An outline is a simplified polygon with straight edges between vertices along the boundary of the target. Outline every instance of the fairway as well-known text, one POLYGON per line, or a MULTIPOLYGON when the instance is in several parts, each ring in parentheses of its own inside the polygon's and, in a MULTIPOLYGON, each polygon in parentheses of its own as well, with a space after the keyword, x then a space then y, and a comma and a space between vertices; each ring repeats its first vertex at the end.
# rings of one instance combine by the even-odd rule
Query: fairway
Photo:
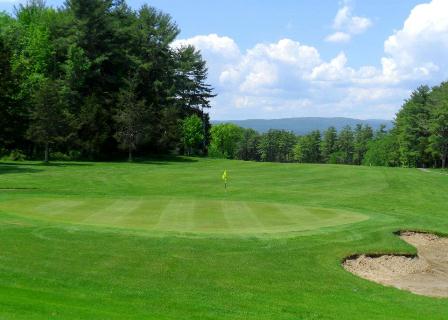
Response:
POLYGON ((193 158, 166 158, 134 163, 57 162, 47 165, 35 162, 0 162, 0 319, 281 319, 444 319, 448 313, 448 299, 421 296, 365 280, 344 270, 341 263, 347 256, 366 253, 390 253, 413 254, 416 249, 392 234, 398 230, 419 230, 448 234, 448 222, 446 209, 448 176, 412 169, 326 165, 277 164, 193 158), (220 177, 225 167, 229 175, 227 192, 220 177))
POLYGON ((230 201, 190 200, 171 198, 167 198, 155 200, 145 200, 141 197, 136 199, 108 199, 96 198, 80 199, 75 197, 61 198, 42 198, 38 197, 13 200, 0 203, 0 211, 51 221, 103 226, 132 228, 150 231, 164 231, 184 233, 211 233, 250 234, 277 233, 311 230, 361 221, 368 218, 364 215, 342 210, 285 205, 273 203, 263 203, 240 201, 230 201))

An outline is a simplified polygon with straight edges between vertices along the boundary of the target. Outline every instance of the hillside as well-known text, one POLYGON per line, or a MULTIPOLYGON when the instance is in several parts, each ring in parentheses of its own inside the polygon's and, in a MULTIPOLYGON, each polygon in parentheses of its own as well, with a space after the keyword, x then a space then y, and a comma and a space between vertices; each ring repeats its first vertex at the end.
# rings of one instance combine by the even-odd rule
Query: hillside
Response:
POLYGON ((333 126, 338 130, 342 129, 344 126, 349 125, 353 127, 357 124, 368 124, 375 130, 379 128, 381 124, 385 124, 388 129, 392 127, 392 120, 371 119, 363 120, 350 118, 336 117, 332 118, 318 117, 301 117, 299 118, 269 119, 259 119, 237 120, 216 121, 212 121, 213 124, 224 123, 232 123, 245 128, 251 128, 263 133, 271 129, 281 129, 288 130, 300 135, 309 133, 314 130, 326 130, 328 127, 333 126))

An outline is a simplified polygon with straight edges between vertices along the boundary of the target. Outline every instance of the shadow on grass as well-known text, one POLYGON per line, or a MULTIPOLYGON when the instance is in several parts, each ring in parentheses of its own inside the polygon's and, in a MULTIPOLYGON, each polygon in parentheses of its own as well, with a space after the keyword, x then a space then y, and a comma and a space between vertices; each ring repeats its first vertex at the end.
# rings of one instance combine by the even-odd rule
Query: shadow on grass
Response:
POLYGON ((178 163, 195 163, 199 161, 197 158, 178 156, 153 156, 151 157, 143 157, 134 159, 132 162, 122 161, 98 161, 84 162, 76 161, 72 162, 68 161, 63 161, 47 162, 49 163, 35 161, 31 162, 26 161, 22 162, 8 162, 4 161, 0 162, 0 174, 5 173, 33 172, 42 171, 42 167, 73 167, 92 166, 96 163, 118 163, 141 164, 164 165, 168 165, 178 163))
POLYGON ((79 166, 90 166, 94 165, 92 163, 74 162, 47 162, 49 163, 41 162, 0 162, 0 166, 10 166, 23 167, 21 166, 28 167, 60 167, 79 166))
POLYGON ((195 163, 199 161, 197 158, 186 157, 178 156, 155 156, 157 157, 138 158, 133 161, 133 163, 142 164, 166 165, 172 164, 175 163, 195 163))
POLYGON ((42 169, 39 169, 27 167, 23 167, 20 165, 13 164, 9 163, 1 163, 0 166, 0 175, 5 174, 24 173, 35 173, 43 171, 42 169))

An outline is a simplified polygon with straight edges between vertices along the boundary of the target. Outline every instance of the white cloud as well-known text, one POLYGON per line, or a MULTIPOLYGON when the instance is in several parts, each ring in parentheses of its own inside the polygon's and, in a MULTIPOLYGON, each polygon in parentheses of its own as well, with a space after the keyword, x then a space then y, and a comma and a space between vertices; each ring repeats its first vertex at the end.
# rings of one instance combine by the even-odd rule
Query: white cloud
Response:
POLYGON ((240 92, 250 92, 255 93, 260 91, 264 88, 267 88, 277 83, 278 79, 278 72, 276 66, 273 64, 263 60, 261 61, 254 61, 250 67, 250 70, 245 77, 244 82, 240 86, 240 92))
MULTIPOLYGON (((434 0, 426 4, 416 6, 404 23, 402 27, 385 40, 383 57, 379 57, 377 66, 367 65, 355 68, 350 65, 349 58, 343 51, 329 59, 323 59, 317 48, 289 39, 284 39, 271 43, 259 43, 244 51, 240 49, 233 39, 213 34, 177 41, 175 45, 194 44, 201 50, 209 65, 210 75, 209 81, 216 88, 218 95, 213 101, 211 116, 215 119, 270 118, 300 116, 344 116, 364 118, 392 118, 412 89, 424 83, 432 85, 448 78, 448 0, 434 0)), ((335 19, 335 23, 338 27, 358 25, 358 30, 364 28, 360 22, 343 6, 335 19)))
POLYGON ((329 35, 325 38, 326 41, 331 42, 340 43, 349 42, 351 39, 351 35, 347 33, 339 31, 329 35))
POLYGON ((257 44, 254 48, 249 51, 249 55, 254 56, 265 56, 273 60, 297 66, 301 68, 305 68, 308 66, 318 63, 320 60, 319 54, 316 48, 304 45, 290 39, 282 39, 276 43, 268 44, 257 44))
POLYGON ((431 79, 435 77, 439 80, 444 80, 448 75, 448 62, 446 58, 448 51, 448 1, 444 0, 434 0, 428 3, 417 5, 411 12, 409 16, 404 23, 403 27, 388 38, 384 44, 385 57, 382 58, 383 72, 385 75, 392 76, 399 80, 406 80, 418 78, 422 80, 431 79))
POLYGON ((202 51, 206 51, 214 54, 223 56, 227 58, 237 58, 240 54, 239 49, 237 45, 234 40, 230 38, 225 36, 221 37, 216 34, 210 34, 208 35, 200 35, 187 39, 183 39, 174 41, 172 45, 174 47, 179 47, 189 45, 193 45, 198 49, 202 51))
POLYGON ((391 105, 384 102, 391 97, 381 91, 381 70, 371 66, 364 66, 358 69, 350 68, 347 57, 343 51, 328 61, 323 61, 317 49, 290 39, 283 39, 273 43, 259 43, 242 53, 231 38, 214 35, 208 35, 178 41, 175 45, 198 43, 210 67, 210 81, 217 90, 218 97, 213 100, 212 117, 216 119, 245 118, 272 118, 298 116, 338 116, 363 115, 363 117, 392 117, 396 109, 391 108, 388 113, 384 113, 385 107, 391 105), (370 86, 375 88, 375 104, 368 101, 370 86), (238 54, 216 55, 216 47, 221 51, 230 51, 238 54), (376 105, 382 105, 381 116, 377 113, 376 105), (223 43, 227 43, 229 48, 223 47, 223 43))
POLYGON ((228 61, 224 63, 225 67, 220 71, 219 80, 221 85, 229 87, 233 85, 233 89, 242 92, 250 92, 258 94, 262 92, 272 92, 272 88, 276 87, 278 88, 283 86, 288 77, 297 78, 309 71, 313 68, 321 63, 319 53, 316 48, 299 43, 290 39, 283 39, 275 43, 265 43, 257 44, 252 48, 245 52, 235 64, 228 61))
POLYGON ((354 16, 352 13, 353 9, 352 8, 346 0, 338 11, 334 19, 333 24, 333 28, 336 32, 327 36, 325 40, 329 42, 337 42, 341 43, 350 41, 353 35, 357 35, 365 32, 368 28, 372 26, 372 22, 368 17, 354 16))
POLYGON ((325 62, 319 65, 313 69, 310 75, 310 79, 314 80, 331 81, 344 80, 344 78, 349 77, 353 70, 349 68, 346 68, 347 58, 345 54, 341 52, 334 58, 329 62, 325 62))

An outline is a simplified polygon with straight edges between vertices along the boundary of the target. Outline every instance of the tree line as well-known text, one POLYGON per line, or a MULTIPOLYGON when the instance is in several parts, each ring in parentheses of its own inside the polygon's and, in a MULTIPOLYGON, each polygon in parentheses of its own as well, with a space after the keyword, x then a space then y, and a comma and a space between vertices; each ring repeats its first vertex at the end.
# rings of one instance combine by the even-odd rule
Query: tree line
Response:
POLYGON ((229 123, 218 124, 212 127, 209 154, 214 157, 260 161, 318 163, 414 167, 438 167, 445 168, 448 154, 448 81, 434 87, 421 86, 412 92, 411 96, 406 100, 397 114, 392 130, 386 130, 384 126, 375 132, 370 126, 360 124, 353 128, 348 125, 338 132, 333 126, 322 132, 317 130, 302 136, 296 136, 291 132, 283 130, 271 130, 262 134, 252 129, 245 129, 229 123))
POLYGON ((155 153, 185 152, 184 120, 193 115, 200 119, 201 142, 198 146, 200 153, 206 154, 210 127, 207 110, 210 106, 210 99, 214 96, 212 88, 206 83, 207 73, 206 64, 198 50, 191 46, 173 48, 172 44, 180 30, 170 16, 146 5, 137 10, 131 9, 124 0, 67 0, 61 8, 47 7, 43 0, 33 0, 17 7, 13 15, 0 12, 0 153, 22 154, 30 158, 43 157, 47 160, 50 152, 69 158, 108 159, 126 154, 131 159, 135 151, 141 154, 155 153))
POLYGON ((137 10, 130 9, 125 0, 67 0, 61 8, 47 7, 43 0, 31 0, 17 7, 13 15, 0 12, 0 156, 8 155, 12 159, 29 158, 44 158, 47 162, 51 151, 52 157, 66 159, 112 159, 126 155, 131 161, 134 154, 169 153, 192 155, 207 155, 242 160, 420 167, 446 167, 448 152, 448 82, 433 87, 423 86, 416 89, 404 103, 397 115, 392 129, 387 131, 383 128, 375 132, 368 126, 346 127, 338 132, 335 128, 329 128, 323 132, 315 131, 299 137, 288 131, 272 130, 262 134, 230 124, 222 124, 211 127, 207 111, 214 96, 213 90, 207 82, 207 67, 199 51, 191 46, 176 48, 172 45, 181 30, 170 16, 146 5, 137 10))
POLYGON ((316 130, 306 135, 298 136, 289 131, 273 129, 261 134, 253 129, 246 129, 230 123, 224 123, 213 126, 211 130, 211 144, 208 152, 212 157, 259 161, 280 162, 320 163, 343 164, 362 164, 366 155, 369 143, 386 132, 383 127, 375 133, 369 125, 358 125, 354 128, 347 126, 338 132, 333 126, 322 132, 316 130))

